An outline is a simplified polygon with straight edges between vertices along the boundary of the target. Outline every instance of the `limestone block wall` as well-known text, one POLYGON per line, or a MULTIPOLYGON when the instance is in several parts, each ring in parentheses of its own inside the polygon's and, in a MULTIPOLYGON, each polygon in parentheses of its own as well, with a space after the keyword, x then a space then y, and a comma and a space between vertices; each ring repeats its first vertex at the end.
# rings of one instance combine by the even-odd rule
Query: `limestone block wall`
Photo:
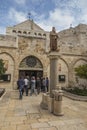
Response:
POLYGON ((13 36, 4 35, 0 35, 0 46, 5 47, 12 47, 17 48, 18 47, 17 42, 17 38, 13 36))
POLYGON ((87 55, 87 43, 86 45, 87 41, 87 29, 86 31, 87 25, 78 25, 77 27, 68 29, 66 30, 64 30, 58 33, 59 38, 58 41, 58 46, 60 47, 60 51, 64 53, 67 51, 67 53, 72 53, 78 55, 76 54, 80 55, 84 55, 83 54, 87 55))
POLYGON ((27 38, 28 37, 23 37, 19 36, 18 39, 18 45, 19 51, 20 51, 24 52, 25 50, 25 49, 29 51, 33 51, 41 54, 45 53, 46 47, 46 40, 45 39, 41 39, 37 38, 39 39, 31 37, 27 38))
POLYGON ((36 57, 42 62, 44 68, 45 66, 46 68, 47 63, 48 65, 48 61, 47 58, 48 60, 46 53, 45 54, 46 48, 46 40, 44 39, 35 39, 29 38, 19 37, 18 40, 19 52, 20 58, 20 62, 26 57, 32 55, 36 57))

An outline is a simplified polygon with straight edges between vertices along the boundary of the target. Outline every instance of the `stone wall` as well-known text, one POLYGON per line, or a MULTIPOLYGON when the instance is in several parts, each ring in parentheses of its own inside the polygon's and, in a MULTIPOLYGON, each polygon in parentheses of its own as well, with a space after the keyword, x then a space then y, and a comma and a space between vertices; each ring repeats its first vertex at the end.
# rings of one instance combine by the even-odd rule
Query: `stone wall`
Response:
POLYGON ((17 42, 17 38, 13 36, 4 35, 0 35, 0 46, 3 47, 7 47, 5 48, 9 47, 10 49, 10 47, 17 48, 18 47, 17 42))
MULTIPOLYGON (((17 26, 9 27, 7 29, 7 34, 5 35, 0 35, 0 58, 1 58, 6 61, 8 61, 8 68, 6 72, 11 74, 11 82, 7 83, 0 83, 1 88, 2 86, 6 88, 12 89, 17 87, 17 85, 16 83, 18 78, 19 72, 20 67, 19 66, 22 60, 28 56, 34 56, 39 59, 43 66, 43 76, 47 76, 49 77, 50 66, 50 62, 48 56, 50 49, 50 45, 49 32, 47 32, 42 29, 37 25, 31 22, 29 24, 27 20, 25 23, 19 24, 17 26), (28 26, 31 26, 29 29, 28 26)), ((84 64, 85 62, 87 65, 87 33, 86 28, 87 30, 87 25, 85 25, 81 24, 74 28, 67 29, 60 32, 58 32, 58 42, 57 44, 58 48, 57 52, 60 56, 58 60, 57 72, 58 74, 58 82, 59 86, 64 87, 69 87, 67 86, 74 83, 72 82, 76 83, 76 79, 75 75, 74 68, 80 64, 84 64), (65 77, 65 81, 63 82, 59 82, 59 75, 64 75, 65 77)))
POLYGON ((60 49, 61 53, 65 53, 67 50, 67 53, 72 53, 78 55, 87 55, 87 48, 86 50, 87 44, 86 45, 87 41, 87 32, 86 31, 87 25, 84 25, 85 26, 83 30, 83 25, 79 25, 77 27, 68 29, 60 32, 58 34, 59 38, 58 42, 58 46, 60 49))

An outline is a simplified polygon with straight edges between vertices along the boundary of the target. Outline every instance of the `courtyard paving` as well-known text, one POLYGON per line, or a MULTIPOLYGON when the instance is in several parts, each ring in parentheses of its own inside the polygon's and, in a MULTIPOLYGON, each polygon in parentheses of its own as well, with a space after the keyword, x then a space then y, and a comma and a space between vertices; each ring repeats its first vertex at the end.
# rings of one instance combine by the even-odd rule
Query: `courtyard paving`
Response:
POLYGON ((24 95, 22 100, 19 100, 18 97, 18 91, 13 92, 8 91, 0 100, 0 130, 87 130, 87 102, 77 101, 73 100, 63 97, 63 108, 64 116, 56 116, 51 113, 47 110, 45 110, 41 109, 40 105, 42 98, 42 93, 39 94, 41 95, 36 96, 34 95, 30 96, 26 96, 24 95))

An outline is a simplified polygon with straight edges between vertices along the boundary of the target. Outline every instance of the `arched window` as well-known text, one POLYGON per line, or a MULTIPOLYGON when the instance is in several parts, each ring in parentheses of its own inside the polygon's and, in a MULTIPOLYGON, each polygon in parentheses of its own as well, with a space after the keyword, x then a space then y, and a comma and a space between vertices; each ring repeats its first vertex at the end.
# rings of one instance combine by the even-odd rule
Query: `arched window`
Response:
POLYGON ((26 30, 25 32, 24 30, 23 34, 27 34, 26 30))
POLYGON ((16 30, 11 31, 14 33, 16 33, 16 30))
POLYGON ((21 31, 18 31, 18 33, 21 33, 21 31))
POLYGON ((41 36, 41 33, 38 33, 39 36, 41 36))
POLYGON ((22 60, 19 66, 20 67, 24 67, 29 68, 27 67, 32 68, 43 68, 43 66, 40 60, 34 56, 28 56, 22 60))
POLYGON ((33 33, 36 35, 37 35, 37 33, 33 33))
POLYGON ((27 33, 30 34, 30 32, 27 33))
POLYGON ((46 34, 43 34, 43 36, 46 36, 46 34))

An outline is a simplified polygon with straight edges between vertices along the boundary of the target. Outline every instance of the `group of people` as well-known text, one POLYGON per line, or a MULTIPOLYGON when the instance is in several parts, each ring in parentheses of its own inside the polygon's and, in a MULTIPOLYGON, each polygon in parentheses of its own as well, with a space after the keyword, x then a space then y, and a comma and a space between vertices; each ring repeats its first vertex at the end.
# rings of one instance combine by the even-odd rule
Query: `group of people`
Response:
POLYGON ((36 77, 35 79, 35 76, 32 76, 30 79, 28 75, 24 77, 22 76, 20 76, 17 82, 18 87, 19 91, 19 99, 23 99, 22 98, 25 91, 27 97, 29 93, 29 88, 30 90, 30 95, 31 97, 33 93, 36 95, 40 93, 41 92, 48 92, 49 88, 49 81, 48 77, 44 78, 44 77, 39 78, 41 77, 36 77))

